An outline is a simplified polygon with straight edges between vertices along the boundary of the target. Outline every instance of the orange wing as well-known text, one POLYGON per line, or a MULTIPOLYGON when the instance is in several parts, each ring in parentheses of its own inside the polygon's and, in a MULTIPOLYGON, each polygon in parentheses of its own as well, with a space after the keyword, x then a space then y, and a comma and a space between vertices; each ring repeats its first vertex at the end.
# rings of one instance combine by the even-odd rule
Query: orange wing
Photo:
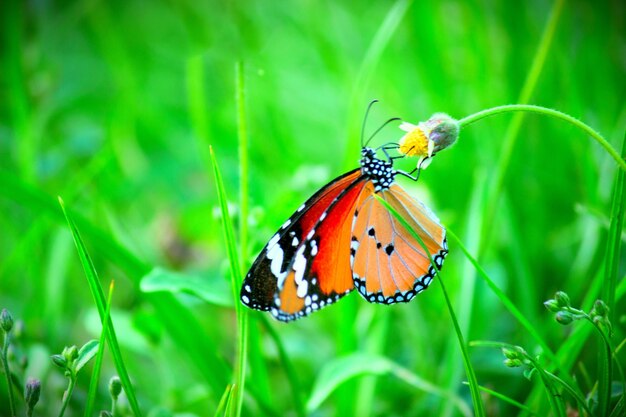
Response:
POLYGON ((364 187, 365 181, 360 174, 360 169, 356 169, 330 182, 307 201, 288 219, 260 253, 244 280, 240 295, 242 302, 249 307, 264 311, 270 311, 275 318, 284 321, 297 319, 332 303, 353 289, 349 258, 352 217, 356 202, 364 187))
POLYGON ((390 304, 397 302, 407 302, 429 285, 435 273, 431 260, 440 268, 447 253, 447 245, 444 229, 435 215, 423 204, 414 200, 396 183, 388 189, 378 193, 387 202, 407 221, 420 237, 428 250, 427 253, 413 236, 374 196, 373 184, 368 183, 363 192, 355 213, 352 229, 351 258, 354 285, 365 299, 371 302, 390 304))

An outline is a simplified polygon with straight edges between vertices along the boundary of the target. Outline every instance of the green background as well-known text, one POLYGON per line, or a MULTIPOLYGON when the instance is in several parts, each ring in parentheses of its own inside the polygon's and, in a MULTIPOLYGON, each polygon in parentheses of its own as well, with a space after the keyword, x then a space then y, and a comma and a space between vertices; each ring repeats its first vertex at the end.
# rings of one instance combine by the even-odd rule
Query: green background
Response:
MULTIPOLYGON (((99 336, 101 327, 71 236, 55 198, 61 196, 74 216, 105 288, 115 279, 112 319, 144 414, 213 415, 236 360, 237 333, 217 194, 207 154, 212 144, 222 172, 234 221, 239 222, 236 62, 243 62, 244 98, 249 145, 249 192, 248 247, 240 256, 246 269, 275 230, 313 191, 359 163, 359 128, 368 100, 380 99, 369 117, 369 132, 394 115, 415 123, 441 111, 458 119, 496 105, 524 102, 558 109, 587 122, 619 150, 626 125, 626 7, 622 1, 492 2, 354 1, 181 1, 155 2, 129 1, 6 1, 0 6, 2 42, 0 73, 0 302, 25 324, 24 334, 15 347, 31 359, 24 374, 43 380, 43 395, 36 415, 57 416, 65 381, 47 356, 99 336), (189 294, 142 293, 139 280, 155 266, 182 273, 182 280, 200 280, 214 299, 211 303, 189 294), (175 296, 179 306, 169 310, 175 296)), ((477 257, 481 265, 556 352, 582 323, 562 328, 541 304, 561 288, 587 312, 601 291, 616 162, 583 132, 561 121, 533 114, 519 119, 503 114, 463 128, 457 145, 439 155, 416 183, 397 180, 415 197, 425 202, 477 257)), ((335 388, 321 377, 340 358, 355 352, 380 354, 471 405, 459 348, 438 282, 411 303, 391 307, 371 305, 355 294, 313 316, 290 324, 268 322, 283 344, 294 371, 290 376, 259 313, 251 313, 250 363, 243 415, 298 415, 291 389, 296 379, 301 402, 309 401, 314 383, 335 388)), ((542 351, 481 280, 453 241, 442 273, 467 340, 496 340, 520 345, 535 355, 542 351)), ((310 415, 460 415, 449 401, 385 373, 377 377, 359 377, 339 386, 310 415)), ((479 383, 508 395, 542 415, 548 404, 544 393, 518 369, 505 368, 498 349, 469 348, 479 383)), ((579 337, 576 348, 558 354, 573 364, 583 392, 589 392, 595 379, 597 337, 579 337)), ((67 415, 82 415, 91 367, 85 368, 67 415)), ((108 408, 106 382, 116 371, 106 354, 97 406, 108 408)), ((519 410, 491 396, 483 397, 490 415, 511 415, 519 410)), ((614 313, 615 346, 624 339, 622 287, 614 313)), ((378 144, 399 138, 402 132, 392 125, 373 140, 378 144)), ((0 382, 0 415, 7 415, 6 386, 0 382)), ((400 168, 411 169, 412 161, 401 161, 400 168)), ((623 254, 618 277, 625 275, 623 254)))

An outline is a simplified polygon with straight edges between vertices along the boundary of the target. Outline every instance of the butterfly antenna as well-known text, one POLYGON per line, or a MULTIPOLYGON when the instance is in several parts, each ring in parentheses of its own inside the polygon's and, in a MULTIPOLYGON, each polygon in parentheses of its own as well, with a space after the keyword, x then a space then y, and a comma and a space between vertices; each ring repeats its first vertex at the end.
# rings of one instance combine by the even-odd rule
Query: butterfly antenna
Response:
POLYGON ((363 146, 363 147, 367 146, 368 143, 385 127, 390 123, 395 121, 402 120, 398 117, 394 117, 389 119, 385 122, 371 135, 367 141, 363 146))
POLYGON ((377 103, 378 101, 377 99, 373 99, 368 105, 365 114, 362 124, 361 135, 361 147, 365 146, 363 141, 364 137, 364 134, 367 120, 371 107, 372 109, 373 104, 377 103))

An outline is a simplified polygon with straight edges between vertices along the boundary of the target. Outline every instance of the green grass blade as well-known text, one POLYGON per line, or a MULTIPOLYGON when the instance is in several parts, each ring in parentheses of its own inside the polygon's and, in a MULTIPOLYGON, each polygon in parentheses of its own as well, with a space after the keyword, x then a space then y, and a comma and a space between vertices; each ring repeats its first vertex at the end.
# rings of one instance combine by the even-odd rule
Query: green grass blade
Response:
POLYGON ((532 409, 521 403, 503 394, 483 386, 478 386, 481 391, 491 395, 501 400, 518 408, 531 415, 535 415, 536 414, 532 409))
POLYGON ((302 400, 302 391, 299 380, 298 375, 294 366, 288 355, 280 336, 269 321, 265 315, 258 315, 259 319, 273 341, 277 350, 280 361, 289 381, 296 412, 298 416, 302 417, 306 415, 305 405, 302 400))
POLYGON ((461 398, 450 392, 441 389, 435 385, 380 355, 365 353, 354 353, 347 356, 337 358, 326 363, 316 378, 306 406, 307 413, 311 414, 315 412, 324 401, 344 383, 353 378, 366 375, 393 375, 414 387, 429 394, 440 396, 452 402, 464 416, 472 416, 471 412, 461 398))
MULTIPOLYGON (((463 358, 474 408, 475 415, 481 417, 486 415, 480 395, 479 387, 474 370, 472 366, 468 350, 456 316, 443 281, 440 276, 439 270, 431 258, 431 266, 435 269, 446 303, 451 319, 453 323, 463 358)), ((404 218, 388 203, 377 195, 374 197, 385 207, 419 243, 425 253, 429 253, 428 249, 418 234, 404 218)))
POLYGON ((232 396, 233 390, 233 384, 228 384, 219 402, 215 412, 214 416, 217 417, 225 415, 229 403, 232 396))
POLYGON ((348 136, 349 140, 346 153, 350 158, 347 162, 352 165, 352 156, 357 154, 357 146, 360 146, 357 140, 361 123, 363 105, 369 101, 367 94, 369 87, 370 81, 383 54, 392 37, 400 25, 412 4, 412 0, 397 0, 389 10, 373 38, 363 59, 355 78, 349 109, 354 109, 349 113, 348 130, 348 136))
POLYGON ((147 293, 164 292, 193 294, 207 303, 221 307, 234 308, 232 296, 229 292, 231 290, 220 280, 214 279, 208 280, 201 276, 190 274, 171 271, 156 267, 141 279, 140 284, 140 288, 142 292, 147 293))
MULTIPOLYGON (((483 219, 494 219, 499 200, 509 168, 512 155, 525 114, 516 113, 509 125, 502 141, 502 146, 495 171, 492 175, 492 180, 489 189, 493 192, 489 194, 483 219)), ((523 104, 527 104, 536 89, 540 76, 548 56, 564 4, 564 0, 555 0, 549 18, 541 38, 530 69, 528 73, 517 102, 523 104)), ((489 234, 493 231, 491 227, 484 226, 480 235, 479 254, 483 254, 487 243, 489 234)), ((485 221, 485 225, 490 223, 485 221)))
POLYGON ((108 294, 104 318, 103 320, 101 333, 98 345, 99 347, 90 381, 89 391, 88 393, 84 416, 89 417, 93 416, 93 410, 95 401, 97 394, 105 347, 106 335, 108 333, 108 329, 112 297, 114 286, 114 281, 111 281, 108 294))
MULTIPOLYGON (((152 304, 160 322, 185 353, 194 367, 200 372, 216 394, 223 392, 223 388, 230 377, 231 371, 212 341, 208 338, 194 315, 169 293, 146 294, 146 300, 152 304)), ((72 218, 75 224, 94 245, 96 250, 121 269, 134 283, 139 284, 140 280, 151 268, 101 229, 79 214, 72 212, 72 218)), ((64 214, 55 200, 39 189, 24 183, 6 171, 0 171, 0 195, 21 206, 26 207, 42 215, 47 215, 58 221, 64 221, 64 214)))
POLYGON ((466 257, 473 265, 478 273, 479 277, 487 284, 492 291, 500 300, 506 308, 529 333, 542 348, 548 357, 557 364, 559 363, 557 355, 552 351, 547 343, 535 328, 517 308, 513 303, 488 275, 478 262, 469 252, 455 233, 447 228, 447 236, 453 241, 455 245, 459 247, 466 257))
POLYGON ((137 399, 119 348, 114 328, 111 322, 111 318, 106 316, 106 303, 104 294, 102 289, 95 269, 77 228, 72 219, 67 212, 64 205, 63 201, 59 196, 59 203, 62 209, 75 242, 79 256, 82 265, 93 297, 102 322, 108 321, 107 334, 106 336, 113 358, 116 367, 131 408, 135 416, 140 417, 142 416, 137 399))
POLYGON ((237 365, 235 377, 235 398, 233 403, 235 417, 241 415, 245 382, 246 366, 248 314, 239 300, 239 290, 242 284, 242 277, 240 263, 232 224, 228 210, 228 201, 221 174, 212 147, 210 147, 210 156, 215 178, 216 187, 222 215, 223 233, 226 245, 231 271, 231 283, 238 325, 238 348, 237 365))
MULTIPOLYGON (((622 240, 621 236, 624 224, 624 215, 626 208, 625 190, 626 186, 624 170, 617 170, 616 175, 612 200, 611 218, 607 242, 607 253, 605 262, 604 291, 603 298, 610 310, 609 314, 609 318, 612 323, 615 319, 616 315, 615 306, 615 294, 619 271, 620 257, 622 240)), ((622 145, 622 159, 626 159, 626 132, 624 138, 622 145)))

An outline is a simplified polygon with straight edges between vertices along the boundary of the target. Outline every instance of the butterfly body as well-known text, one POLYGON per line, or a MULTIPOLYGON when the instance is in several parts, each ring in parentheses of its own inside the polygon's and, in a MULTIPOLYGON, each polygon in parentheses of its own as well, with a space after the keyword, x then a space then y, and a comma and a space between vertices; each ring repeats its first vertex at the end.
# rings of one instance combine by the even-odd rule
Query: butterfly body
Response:
POLYGON ((427 287, 434 275, 431 258, 439 268, 447 252, 445 231, 436 218, 424 205, 414 200, 395 183, 396 172, 391 157, 386 160, 378 158, 374 149, 364 146, 359 167, 333 180, 308 199, 277 231, 260 253, 244 280, 241 292, 241 300, 246 306, 271 313, 278 320, 289 321, 305 316, 336 301, 356 288, 367 301, 388 304, 410 301, 416 294, 427 287), (428 253, 392 214, 375 197, 376 193, 399 212, 418 233, 426 246, 428 253))

